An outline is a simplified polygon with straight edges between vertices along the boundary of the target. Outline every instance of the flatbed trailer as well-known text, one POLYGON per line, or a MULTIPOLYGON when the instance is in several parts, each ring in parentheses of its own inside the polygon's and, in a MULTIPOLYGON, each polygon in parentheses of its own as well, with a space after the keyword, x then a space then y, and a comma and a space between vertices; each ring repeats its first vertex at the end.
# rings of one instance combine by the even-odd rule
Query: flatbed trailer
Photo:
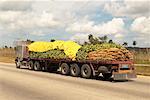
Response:
POLYGON ((26 45, 22 45, 21 44, 20 49, 16 50, 16 55, 20 55, 15 58, 16 67, 20 69, 22 65, 27 67, 31 70, 40 71, 57 71, 59 70, 61 74, 66 75, 70 75, 75 77, 79 77, 88 78, 97 77, 101 74, 103 75, 104 79, 110 79, 112 76, 114 80, 126 80, 132 78, 136 78, 135 68, 133 64, 133 61, 111 61, 93 60, 79 60, 65 59, 61 59, 43 58, 30 58, 28 54, 28 49, 27 51, 26 45))
POLYGON ((55 60, 57 59, 38 58, 23 58, 22 60, 18 58, 17 57, 15 61, 16 63, 16 67, 19 68, 23 65, 27 67, 31 70, 40 71, 58 71, 56 70, 60 69, 61 74, 65 75, 69 75, 69 74, 75 77, 82 76, 80 77, 87 78, 98 77, 100 74, 101 72, 105 79, 108 79, 113 76, 113 79, 116 80, 126 80, 130 78, 136 78, 135 69, 132 61, 97 61, 86 60, 80 61, 73 61, 69 59, 66 60, 64 59, 55 60))

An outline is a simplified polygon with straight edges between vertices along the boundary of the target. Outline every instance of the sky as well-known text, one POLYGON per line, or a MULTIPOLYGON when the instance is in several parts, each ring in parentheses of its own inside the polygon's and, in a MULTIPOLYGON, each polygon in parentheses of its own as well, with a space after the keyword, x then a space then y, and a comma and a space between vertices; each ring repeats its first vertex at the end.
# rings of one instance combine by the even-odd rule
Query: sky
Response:
POLYGON ((102 36, 106 35, 116 43, 123 44, 123 42, 127 42, 129 46, 132 46, 133 41, 137 41, 137 47, 150 47, 150 0, 46 0, 0 0, 0 47, 7 45, 12 46, 14 41, 30 39, 36 41, 50 41, 51 39, 62 40, 70 40, 77 41, 81 43, 88 40, 88 34, 92 34, 95 36, 102 36))

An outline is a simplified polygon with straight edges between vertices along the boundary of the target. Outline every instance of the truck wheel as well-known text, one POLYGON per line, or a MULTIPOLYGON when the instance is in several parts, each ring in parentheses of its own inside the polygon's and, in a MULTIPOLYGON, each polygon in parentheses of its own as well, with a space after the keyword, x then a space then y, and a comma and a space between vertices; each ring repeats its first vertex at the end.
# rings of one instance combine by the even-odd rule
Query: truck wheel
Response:
POLYGON ((68 75, 70 71, 69 70, 69 65, 66 63, 62 63, 60 67, 61 67, 61 73, 64 75, 68 75))
POLYGON ((92 74, 92 71, 89 65, 87 64, 83 64, 81 68, 81 74, 83 78, 90 78, 92 74))
POLYGON ((29 70, 33 70, 34 69, 34 65, 33 61, 30 61, 29 60, 28 65, 29 70))
POLYGON ((107 80, 111 78, 112 74, 113 73, 102 73, 104 79, 107 80))
POLYGON ((20 68, 21 66, 21 62, 19 61, 14 62, 16 63, 16 68, 20 68))
POLYGON ((37 60, 34 64, 34 70, 37 71, 41 71, 41 67, 39 62, 37 60))
POLYGON ((80 70, 79 66, 75 63, 70 65, 71 67, 70 66, 70 71, 71 75, 76 77, 79 76, 80 72, 80 70))

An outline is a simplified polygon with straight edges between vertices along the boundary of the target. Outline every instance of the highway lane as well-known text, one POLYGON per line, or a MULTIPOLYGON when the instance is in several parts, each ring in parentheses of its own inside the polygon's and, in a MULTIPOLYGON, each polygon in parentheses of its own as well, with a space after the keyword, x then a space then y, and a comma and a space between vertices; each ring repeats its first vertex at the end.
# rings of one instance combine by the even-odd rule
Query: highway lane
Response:
POLYGON ((5 64, 1 63, 0 66, 0 100, 78 100, 76 99, 85 100, 149 100, 150 98, 150 77, 141 77, 141 76, 136 79, 127 81, 119 82, 102 81, 102 80, 91 79, 75 78, 77 77, 66 76, 54 73, 42 72, 38 72, 32 71, 25 69, 16 69, 14 64, 5 64))

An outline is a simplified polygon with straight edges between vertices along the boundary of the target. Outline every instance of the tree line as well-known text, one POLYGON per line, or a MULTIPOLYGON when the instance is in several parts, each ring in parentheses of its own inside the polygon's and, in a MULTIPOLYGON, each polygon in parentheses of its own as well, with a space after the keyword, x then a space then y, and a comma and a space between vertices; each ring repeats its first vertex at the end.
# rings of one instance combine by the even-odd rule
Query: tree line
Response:
MULTIPOLYGON (((107 35, 102 36, 100 37, 96 37, 91 34, 89 34, 88 37, 89 42, 87 42, 85 41, 83 45, 86 44, 96 44, 109 43, 114 43, 112 39, 109 39, 107 35)), ((127 42, 123 42, 122 44, 124 47, 128 47, 128 43, 127 42)), ((133 41, 132 44, 134 47, 137 45, 137 41, 133 41)), ((31 43, 35 42, 33 41, 29 39, 26 40, 26 41, 31 43)), ((2 48, 14 48, 10 46, 11 47, 9 47, 6 45, 2 48)), ((50 42, 54 42, 55 40, 56 39, 51 39, 50 42)), ((77 41, 76 40, 76 42, 77 42, 77 41)))
MULTIPOLYGON (((114 43, 112 39, 109 39, 107 35, 106 35, 99 37, 95 37, 91 34, 89 34, 88 37, 89 43, 87 42, 84 42, 84 44, 89 44, 90 43, 91 44, 96 44, 109 43, 114 43)), ((123 42, 123 44, 122 45, 126 47, 128 46, 128 43, 127 42, 123 42)), ((132 45, 135 47, 137 44, 137 42, 135 41, 133 41, 132 45)))

